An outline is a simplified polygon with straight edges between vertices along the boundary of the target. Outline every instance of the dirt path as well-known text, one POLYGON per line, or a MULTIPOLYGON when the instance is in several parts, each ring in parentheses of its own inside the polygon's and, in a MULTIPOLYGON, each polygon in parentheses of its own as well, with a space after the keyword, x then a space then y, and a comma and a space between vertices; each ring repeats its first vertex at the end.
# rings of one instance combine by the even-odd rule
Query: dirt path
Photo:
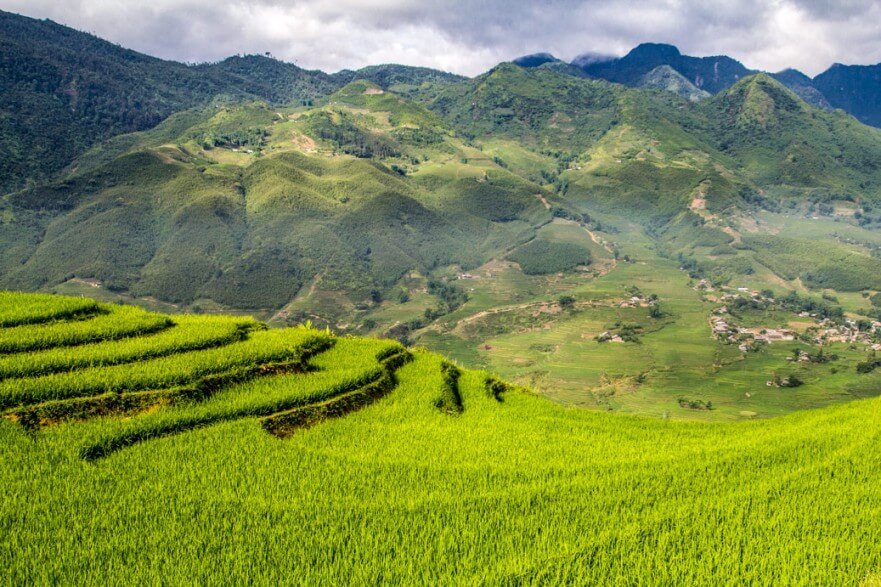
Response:
MULTIPOLYGON (((556 302, 548 301, 539 301, 498 307, 480 311, 476 313, 456 321, 454 325, 449 331, 454 332, 467 325, 492 315, 506 313, 521 310, 526 310, 534 308, 540 308, 557 309, 559 312, 559 306, 556 302)), ((622 301, 621 299, 613 299, 605 301, 583 301, 574 303, 573 308, 618 307, 622 301)))
MULTIPOLYGON (((697 188, 698 192, 693 198, 689 205, 689 210, 702 217, 704 221, 711 225, 717 225, 718 216, 708 211, 706 207, 707 203, 707 190, 709 186, 705 183, 700 184, 697 188)), ((718 227, 724 232, 732 237, 734 245, 741 243, 742 237, 740 233, 731 226, 718 227)))
MULTIPOLYGON (((273 315, 271 316, 270 321, 275 320, 285 320, 292 314, 288 308, 296 299, 301 297, 298 292, 298 295, 287 304, 283 308, 273 315)), ((305 297, 308 299, 315 295, 317 288, 321 281, 325 273, 323 272, 316 275, 311 284, 305 297)))
POLYGON ((614 262, 614 251, 605 240, 599 237, 585 226, 582 226, 583 230, 588 234, 593 242, 599 246, 603 248, 612 256, 614 262))
POLYGON ((615 257, 615 253, 612 247, 607 242, 585 226, 580 226, 589 236, 594 243, 602 248, 609 253, 610 257, 607 266, 598 268, 598 276, 601 277, 607 274, 616 268, 618 262, 615 257))

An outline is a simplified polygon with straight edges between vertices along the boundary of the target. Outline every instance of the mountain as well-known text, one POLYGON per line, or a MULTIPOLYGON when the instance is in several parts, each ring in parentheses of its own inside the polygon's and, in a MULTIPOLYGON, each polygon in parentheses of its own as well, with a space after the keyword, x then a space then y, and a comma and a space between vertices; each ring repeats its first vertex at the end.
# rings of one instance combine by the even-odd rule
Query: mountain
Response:
POLYGON ((450 125, 469 136, 503 136, 530 145, 546 144, 548 132, 558 133, 555 142, 571 147, 586 145, 596 140, 612 126, 618 113, 621 89, 606 83, 572 77, 542 66, 535 68, 523 68, 511 63, 504 63, 473 79, 440 88, 426 105, 446 119, 450 125))
POLYGON ((454 83, 466 79, 465 77, 429 68, 407 66, 395 64, 385 64, 365 67, 356 71, 348 70, 343 70, 331 76, 336 81, 342 86, 356 80, 367 80, 384 89, 404 93, 418 88, 426 84, 437 84, 454 83))
MULTIPOLYGON (((607 59, 594 57, 578 58, 571 63, 590 77, 603 79, 635 87, 652 87, 671 90, 687 97, 697 95, 689 89, 682 90, 683 80, 675 79, 670 70, 680 75, 698 90, 715 94, 732 86, 744 77, 757 73, 735 60, 725 56, 697 57, 682 55, 675 46, 663 44, 646 43, 638 46, 624 57, 607 59)), ((798 70, 788 69, 770 75, 794 92, 807 103, 822 109, 840 108, 852 114, 865 124, 881 127, 881 110, 877 106, 881 97, 881 66, 845 66, 838 64, 813 79, 798 70)))
POLYGON ((708 97, 712 94, 698 88, 678 72, 668 65, 661 65, 645 75, 639 83, 638 87, 658 89, 671 92, 690 101, 698 101, 708 97))
POLYGON ((804 101, 818 108, 829 110, 832 108, 826 98, 821 91, 817 89, 813 80, 805 74, 795 69, 787 69, 780 72, 769 74, 775 79, 783 84, 798 95, 804 101))
POLYGON ((217 64, 191 67, 146 56, 49 21, 40 21, 4 12, 0 12, 0 125, 0 144, 7 155, 0 164, 0 193, 23 185, 26 180, 47 179, 96 142, 121 133, 149 128, 175 112, 205 103, 219 95, 259 97, 274 102, 314 98, 331 92, 336 86, 326 74, 306 71, 292 65, 261 57, 232 58, 217 64))
POLYGON ((824 96, 833 107, 842 109, 852 114, 863 123, 875 126, 881 126, 881 64, 864 66, 860 65, 847 65, 835 64, 831 68, 817 76, 813 81, 814 85, 824 96))
POLYGON ((549 215, 534 195, 540 188, 496 165, 461 142, 444 122, 422 107, 366 81, 354 81, 315 107, 278 107, 259 102, 222 106, 214 105, 174 116, 151 131, 116 139, 85 154, 63 180, 12 194, 7 201, 17 222, 3 233, 9 271, 2 279, 7 288, 36 289, 75 277, 97 279, 110 289, 186 305, 203 298, 232 307, 279 310, 309 284, 342 293, 349 307, 369 300, 373 289, 388 290, 409 270, 427 272, 440 264, 475 267, 510 243, 529 239, 532 227, 549 215), (448 179, 448 169, 456 169, 457 180, 448 179), (455 164, 438 165, 453 156, 455 164))
MULTIPOLYGON (((881 203, 881 130, 864 125, 844 111, 817 109, 769 74, 750 74, 715 94, 693 102, 694 85, 671 66, 656 65, 639 79, 652 89, 600 80, 557 60, 528 68, 505 62, 472 79, 390 64, 326 77, 288 77, 277 61, 240 57, 180 71, 223 76, 236 91, 173 113, 154 127, 101 140, 50 177, 0 196, 0 288, 83 295, 178 313, 244 312, 277 325, 311 321, 339 332, 391 338, 443 352, 465 365, 480 366, 570 405, 708 420, 767 416, 878 393, 872 377, 855 377, 855 364, 869 370, 870 323, 881 316, 881 203), (314 96, 280 103, 286 92, 306 92, 311 80, 327 82, 314 96), (798 329, 798 341, 771 345, 765 332, 798 329), (779 390, 796 379, 804 384, 798 391, 779 390), (837 378, 828 369, 834 349, 837 378), (793 362, 794 350, 811 355, 793 362)), ((806 82, 797 72, 782 72, 789 83, 806 82)))
POLYGON ((738 158, 745 172, 762 184, 797 186, 813 189, 825 188, 840 194, 876 196, 881 188, 881 168, 870 154, 881 152, 881 133, 858 123, 848 115, 826 112, 812 108, 793 92, 767 74, 758 74, 742 80, 706 103, 711 138, 723 152, 738 158))
POLYGON ((0 11, 0 128, 0 147, 5 155, 0 162, 0 194, 22 187, 28 182, 48 180, 80 154, 98 142, 120 134, 151 128, 173 113, 209 103, 212 99, 235 100, 259 98, 275 104, 310 101, 330 94, 357 76, 375 80, 379 85, 421 84, 427 81, 458 81, 460 77, 424 68, 379 66, 333 76, 262 56, 234 56, 217 63, 190 66, 143 55, 48 20, 38 20, 0 11))
POLYGON ((638 85, 644 76, 659 66, 667 65, 680 73, 698 88, 712 93, 716 93, 731 86, 737 81, 753 72, 734 59, 724 56, 704 57, 700 58, 682 55, 676 47, 666 44, 644 43, 631 50, 626 56, 608 61, 582 62, 581 67, 588 74, 593 77, 633 86, 638 85))
MULTIPOLYGON (((469 271, 495 258, 512 258, 525 266, 575 268, 557 260, 581 256, 541 228, 555 217, 582 220, 590 210, 642 223, 675 252, 701 240, 729 239, 714 222, 686 231, 695 186, 713 186, 708 211, 737 215, 756 203, 743 195, 759 192, 874 199, 881 197, 881 134, 842 114, 817 111, 768 75, 749 76, 728 90, 695 105, 670 93, 645 92, 598 80, 581 79, 549 69, 502 64, 477 78, 429 86, 408 99, 366 80, 355 81, 311 105, 215 104, 176 114, 149 131, 116 137, 80 156, 61 179, 8 195, 2 208, 6 218, 0 238, 7 253, 0 269, 0 287, 31 290, 55 287, 72 279, 95 279, 111 291, 183 305, 210 303, 237 310, 302 312, 339 324, 398 290, 408 273, 427 275, 450 265, 469 271)), ((764 206, 779 206, 782 196, 767 197, 764 206)))
POLYGON ((531 68, 532 67, 537 67, 547 63, 559 62, 560 60, 549 53, 543 53, 538 53, 522 56, 513 60, 513 63, 521 67, 531 68))

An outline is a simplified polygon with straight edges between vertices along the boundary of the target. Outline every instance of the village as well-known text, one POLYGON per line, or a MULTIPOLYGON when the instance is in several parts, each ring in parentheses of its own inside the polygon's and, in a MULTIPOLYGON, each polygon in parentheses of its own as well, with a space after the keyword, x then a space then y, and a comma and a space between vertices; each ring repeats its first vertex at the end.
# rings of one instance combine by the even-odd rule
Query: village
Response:
MULTIPOLYGON (((713 310, 709 318, 712 335, 715 339, 726 344, 737 344, 741 352, 756 351, 761 345, 798 340, 808 343, 822 345, 836 343, 864 344, 868 350, 877 351, 881 350, 881 344, 878 340, 877 333, 881 332, 881 321, 873 321, 857 320, 845 317, 835 318, 825 317, 816 312, 805 311, 793 312, 793 316, 812 321, 812 325, 800 332, 792 328, 772 327, 741 327, 736 324, 736 318, 729 307, 735 305, 766 309, 776 308, 786 311, 768 291, 761 292, 742 287, 734 289, 722 288, 726 293, 708 299, 725 304, 713 310)), ((715 290, 706 280, 701 280, 694 289, 709 293, 715 290)))

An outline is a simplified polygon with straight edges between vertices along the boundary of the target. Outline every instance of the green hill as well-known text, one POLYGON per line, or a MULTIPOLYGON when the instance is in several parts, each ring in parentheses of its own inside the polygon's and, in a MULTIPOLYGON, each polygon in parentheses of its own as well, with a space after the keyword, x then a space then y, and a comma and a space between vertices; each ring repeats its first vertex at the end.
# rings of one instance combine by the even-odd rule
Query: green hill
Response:
POLYGON ((147 133, 120 137, 83 155, 62 181, 9 195, 9 271, 3 279, 7 286, 23 290, 50 287, 73 278, 97 279, 109 290, 186 305, 203 298, 234 308, 272 311, 281 309, 310 283, 344 294, 349 310, 391 288, 406 272, 456 264, 466 268, 481 264, 513 242, 526 240, 549 215, 534 194, 542 189, 479 155, 431 112, 367 82, 353 82, 328 98, 324 106, 273 108, 263 103, 211 107, 176 115, 147 133))
POLYGON ((190 66, 143 55, 48 20, 36 20, 0 10, 0 142, 4 156, 0 164, 0 194, 23 187, 30 182, 52 180, 57 172, 94 144, 120 134, 152 128, 170 115, 217 100, 222 102, 261 99, 276 104, 307 103, 331 93, 357 76, 403 89, 429 82, 448 83, 461 78, 433 70, 392 65, 330 75, 319 71, 309 71, 272 58, 254 55, 231 57, 220 62, 190 66))
POLYGON ((706 104, 711 133, 720 149, 736 158, 755 181, 763 185, 784 185, 798 187, 825 188, 835 191, 841 196, 859 194, 875 200, 881 192, 880 171, 871 154, 881 150, 881 135, 875 129, 864 126, 851 117, 842 113, 830 113, 810 107, 782 84, 763 74, 741 81, 706 104))
POLYGON ((95 143, 119 134, 150 128, 175 112, 196 106, 222 95, 234 98, 257 97, 276 102, 313 99, 331 92, 337 85, 326 73, 306 71, 292 65, 257 56, 229 59, 217 64, 192 67, 143 55, 49 21, 40 21, 0 11, 1 60, 0 81, 4 89, 0 98, 0 144, 7 155, 0 164, 0 193, 23 186, 29 180, 46 180, 95 143))
POLYGON ((168 317, 160 330, 148 335, 131 329, 133 317, 116 308, 73 298, 0 295, 0 331, 19 328, 41 346, 29 354, 0 352, 0 443, 3 449, 0 554, 6 577, 13 582, 285 582, 293 576, 307 583, 371 582, 504 583, 655 581, 708 585, 731 580, 783 583, 872 583, 881 569, 876 544, 879 458, 872 448, 881 428, 878 399, 766 421, 715 425, 618 416, 563 408, 482 372, 462 370, 440 356, 381 340, 339 337, 307 328, 265 330, 255 321, 220 317, 168 317), (66 333, 104 318, 107 338, 60 348, 66 333))
POLYGON ((507 62, 474 79, 438 88, 428 106, 449 121, 452 126, 473 137, 502 136, 518 140, 521 144, 536 147, 578 149, 601 137, 615 122, 619 113, 619 99, 623 89, 611 84, 575 78, 544 68, 526 69, 507 62))

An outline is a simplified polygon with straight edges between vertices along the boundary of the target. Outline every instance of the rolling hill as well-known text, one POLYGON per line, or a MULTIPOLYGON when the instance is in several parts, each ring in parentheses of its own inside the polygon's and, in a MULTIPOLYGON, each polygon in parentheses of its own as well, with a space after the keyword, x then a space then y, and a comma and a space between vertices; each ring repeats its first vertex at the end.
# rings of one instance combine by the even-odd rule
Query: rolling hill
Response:
POLYGON ((323 287, 343 291, 355 304, 370 300, 372 289, 388 290, 409 270, 428 271, 439 265, 476 266, 514 239, 527 240, 533 227, 550 216, 533 194, 541 189, 485 159, 476 149, 467 147, 432 113, 366 82, 353 82, 328 98, 325 106, 278 109, 263 103, 208 108, 176 116, 143 135, 122 138, 85 155, 64 181, 12 194, 9 198, 16 228, 29 231, 23 241, 19 232, 10 232, 10 252, 21 250, 20 262, 10 258, 8 286, 33 290, 72 278, 98 279, 109 289, 186 305, 203 297, 233 308, 279 310, 303 287, 319 278, 323 287))

